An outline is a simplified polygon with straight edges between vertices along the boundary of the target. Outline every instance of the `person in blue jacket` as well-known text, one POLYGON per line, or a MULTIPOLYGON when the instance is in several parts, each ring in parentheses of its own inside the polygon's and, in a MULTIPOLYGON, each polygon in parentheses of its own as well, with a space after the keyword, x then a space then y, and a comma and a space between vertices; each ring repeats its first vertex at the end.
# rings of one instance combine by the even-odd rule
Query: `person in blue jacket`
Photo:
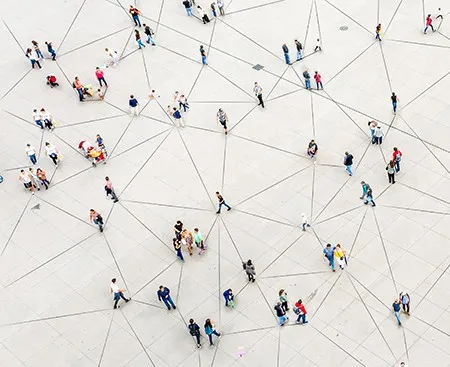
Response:
POLYGON ((332 247, 331 244, 327 244, 326 248, 323 251, 325 257, 329 262, 329 266, 331 266, 332 271, 335 272, 334 255, 335 247, 332 247))
POLYGON ((212 323, 210 319, 206 319, 204 326, 205 332, 208 336, 209 337, 210 345, 213 346, 212 336, 213 334, 217 336, 219 339, 221 336, 221 334, 216 331, 215 328, 214 324, 212 323))
POLYGON ((170 304, 173 308, 174 309, 176 309, 176 307, 170 295, 170 289, 161 285, 159 288, 158 292, 157 290, 158 299, 161 303, 162 300, 168 309, 169 310, 171 310, 170 304))
POLYGON ((234 295, 232 291, 232 289, 227 289, 223 294, 224 300, 225 298, 225 307, 228 307, 229 303, 231 307, 234 308, 234 295))

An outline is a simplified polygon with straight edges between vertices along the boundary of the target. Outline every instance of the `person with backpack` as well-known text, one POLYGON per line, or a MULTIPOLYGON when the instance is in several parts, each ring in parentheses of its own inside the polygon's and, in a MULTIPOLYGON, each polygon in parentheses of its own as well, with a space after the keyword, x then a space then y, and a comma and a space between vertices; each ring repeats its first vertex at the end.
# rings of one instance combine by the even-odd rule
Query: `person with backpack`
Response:
POLYGON ((194 322, 195 321, 191 318, 189 321, 189 323, 188 327, 190 335, 196 338, 197 346, 197 348, 201 348, 200 337, 200 328, 198 324, 194 322))
POLYGON ((210 343, 210 346, 213 346, 214 344, 212 340, 212 335, 216 335, 219 339, 221 337, 221 333, 218 333, 215 328, 215 326, 211 321, 210 319, 206 319, 204 326, 205 332, 208 335, 210 343))
POLYGON ((297 55, 297 61, 303 60, 302 59, 302 50, 303 48, 301 43, 296 39, 295 41, 294 39, 295 47, 296 45, 297 55))
POLYGON ((306 316, 307 312, 305 307, 300 298, 298 301, 299 302, 296 302, 293 310, 296 315, 298 315, 296 322, 298 325, 301 321, 303 325, 309 322, 306 320, 306 316))
POLYGON ((303 76, 305 80, 305 88, 307 89, 311 89, 310 82, 310 80, 311 78, 309 73, 308 70, 306 70, 303 72, 303 76))
POLYGON ((188 16, 192 16, 192 4, 190 0, 184 0, 183 3, 184 6, 187 14, 188 16))
POLYGON ((346 151, 345 154, 344 159, 344 163, 343 161, 345 168, 346 166, 346 171, 348 172, 349 176, 352 176, 353 172, 352 171, 353 157, 354 159, 353 155, 346 151))
POLYGON ((283 44, 282 46, 283 54, 284 52, 285 61, 287 65, 290 65, 290 63, 289 50, 286 44, 283 44))
POLYGON ((255 268, 252 262, 253 261, 249 259, 246 263, 244 261, 242 264, 245 271, 248 277, 248 281, 251 282, 249 281, 255 282, 255 274, 256 276, 255 268))
POLYGON ((370 187, 368 187, 366 199, 364 202, 364 204, 368 205, 367 204, 370 202, 374 208, 376 205, 373 199, 373 195, 372 190, 370 187))
POLYGON ((144 27, 144 32, 147 36, 147 40, 146 41, 149 45, 151 42, 152 46, 157 46, 152 37, 154 34, 153 30, 149 26, 144 23, 143 25, 144 27))
POLYGON ((407 314, 409 317, 410 313, 410 298, 409 294, 405 292, 401 292, 399 295, 399 300, 402 306, 403 310, 403 312, 407 314))
POLYGON ((289 311, 288 301, 287 294, 284 289, 280 289, 279 293, 279 300, 281 304, 281 305, 285 312, 289 311))
POLYGON ((279 325, 282 326, 290 319, 284 315, 286 315, 286 313, 282 306, 281 302, 277 302, 276 306, 274 308, 277 316, 279 320, 279 325))
POLYGON ((229 304, 233 310, 235 306, 234 299, 234 295, 232 289, 227 289, 223 294, 223 296, 225 300, 225 307, 228 307, 229 304))
POLYGON ((99 228, 100 232, 103 232, 103 227, 104 225, 102 216, 97 212, 93 209, 90 209, 90 222, 96 224, 99 228))
POLYGON ((369 184, 365 183, 365 181, 361 181, 362 191, 362 196, 359 198, 363 200, 367 195, 367 193, 370 187, 369 184))

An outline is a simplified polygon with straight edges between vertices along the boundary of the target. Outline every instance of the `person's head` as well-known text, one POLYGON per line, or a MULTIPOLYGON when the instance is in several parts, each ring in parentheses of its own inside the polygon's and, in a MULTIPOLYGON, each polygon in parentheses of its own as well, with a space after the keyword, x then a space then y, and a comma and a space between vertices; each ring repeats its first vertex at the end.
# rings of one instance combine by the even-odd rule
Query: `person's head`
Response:
POLYGON ((381 23, 380 24, 379 22, 378 27, 381 27, 381 23))
POLYGON ((106 181, 109 181, 109 177, 107 175, 105 178, 106 181))
POLYGON ((48 45, 48 43, 49 42, 45 41, 45 44, 48 45))
POLYGON ((146 27, 146 25, 147 24, 143 23, 143 26, 146 27))
POLYGON ((96 90, 100 93, 101 93, 101 89, 96 90))
POLYGON ((250 258, 247 262, 247 265, 252 265, 252 261, 250 258))
POLYGON ((194 232, 197 233, 199 231, 198 228, 194 228, 194 232))
POLYGON ((317 38, 317 42, 321 41, 319 40, 321 39, 317 38))
POLYGON ((296 43, 298 43, 298 40, 296 39, 293 41, 296 43))
POLYGON ((428 17, 431 17, 431 14, 428 14, 428 17))
POLYGON ((178 109, 175 107, 173 107, 173 110, 176 111, 178 109))
POLYGON ((328 243, 326 247, 329 248, 331 248, 331 244, 328 243))
POLYGON ((190 324, 193 324, 194 322, 195 321, 191 318, 189 321, 190 324))
POLYGON ((23 169, 19 172, 24 173, 25 171, 23 169))
POLYGON ((258 85, 258 82, 255 82, 254 84, 255 86, 258 85))
POLYGON ((211 320, 209 318, 205 320, 205 325, 210 325, 211 324, 211 320))
POLYGON ((43 172, 42 171, 42 169, 38 168, 37 169, 37 173, 43 172))
POLYGON ((404 367, 405 366, 405 362, 401 362, 400 365, 400 367, 404 367))
POLYGON ((338 248, 341 248, 341 245, 339 243, 335 246, 338 248))
POLYGON ((395 299, 395 303, 399 303, 399 299, 395 299))
POLYGON ((232 293, 232 289, 231 288, 227 290, 229 291, 227 292, 232 293))
POLYGON ((395 92, 392 92, 392 96, 395 96, 395 92))
POLYGON ((139 32, 136 28, 135 33, 136 35, 140 33, 139 32))
MULTIPOLYGON (((114 278, 110 281, 113 283, 116 283, 116 278, 114 278)), ((91 210, 92 212, 92 209, 91 210)))
POLYGON ((394 162, 392 159, 389 163, 389 166, 392 168, 394 168, 394 162))
POLYGON ((222 113, 223 111, 223 109, 221 108, 219 108, 219 112, 222 113))
POLYGON ((34 109, 33 112, 36 113, 37 111, 37 109, 34 109))
POLYGON ((220 195, 220 194, 217 190, 216 192, 216 196, 220 195))
POLYGON ((365 181, 361 181, 361 185, 365 185, 366 184, 365 181))
POLYGON ((42 107, 40 111, 42 112, 45 112, 45 109, 43 108, 42 107))
POLYGON ((161 284, 159 287, 160 290, 163 290, 164 288, 161 284))
POLYGON ((315 71, 315 74, 318 74, 318 71, 315 71))
POLYGON ((45 145, 48 146, 51 144, 47 142, 46 141, 45 145))
POLYGON ((297 303, 301 305, 302 304, 302 300, 300 298, 297 303))
POLYGON ((37 41, 33 40, 31 41, 33 45, 37 45, 38 44, 37 41))
POLYGON ((131 5, 130 6, 130 10, 133 9, 135 8, 131 5))
POLYGON ((29 169, 30 172, 33 172, 33 168, 31 166, 29 169))
POLYGON ((179 220, 178 219, 176 223, 179 225, 183 223, 179 220))
POLYGON ((100 67, 96 67, 96 70, 100 70, 100 67))
POLYGON ((28 143, 25 145, 28 147, 32 146, 28 143))
POLYGON ((134 95, 130 95, 130 98, 133 99, 134 97, 134 95))
POLYGON ((107 48, 104 49, 106 50, 104 51, 109 52, 109 49, 107 48))
POLYGON ((312 139, 310 143, 313 143, 311 144, 315 143, 314 139, 312 139))
POLYGON ((345 154, 346 156, 350 154, 346 151, 345 154))
POLYGON ((398 148, 396 147, 393 148, 394 151, 398 151, 398 148))
POLYGON ((94 209, 90 209, 90 210, 91 213, 95 213, 95 210, 94 209))
POLYGON ((277 302, 276 306, 277 304, 277 306, 281 306, 281 302, 277 302))
POLYGON ((76 75, 75 80, 79 80, 78 75, 77 77, 76 75))
POLYGON ((280 289, 279 292, 280 297, 284 292, 284 289, 280 289))

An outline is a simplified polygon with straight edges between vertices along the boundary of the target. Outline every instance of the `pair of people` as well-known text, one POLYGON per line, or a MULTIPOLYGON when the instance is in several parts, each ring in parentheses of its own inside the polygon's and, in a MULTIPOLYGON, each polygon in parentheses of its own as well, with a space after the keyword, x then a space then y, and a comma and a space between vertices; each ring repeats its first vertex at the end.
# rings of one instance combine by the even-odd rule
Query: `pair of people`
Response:
POLYGON ((347 262, 346 251, 342 248, 340 244, 335 245, 337 246, 332 246, 332 245, 328 243, 326 247, 325 247, 323 251, 325 259, 329 261, 329 265, 334 273, 335 271, 335 259, 337 259, 338 264, 342 271, 344 269, 347 264, 347 262))
MULTIPOLYGON (((214 345, 213 341, 212 336, 215 335, 219 338, 221 337, 221 333, 218 333, 215 328, 215 326, 212 322, 211 319, 206 319, 204 326, 204 328, 206 335, 208 335, 210 346, 214 345)), ((198 324, 191 318, 189 321, 188 330, 189 328, 190 335, 196 338, 197 347, 200 348, 201 346, 200 336, 201 336, 200 332, 200 328, 198 324)))
POLYGON ((53 119, 50 113, 43 108, 41 108, 39 112, 36 108, 33 111, 33 119, 36 125, 40 127, 42 129, 44 129, 44 125, 48 130, 52 130, 54 128, 53 119))

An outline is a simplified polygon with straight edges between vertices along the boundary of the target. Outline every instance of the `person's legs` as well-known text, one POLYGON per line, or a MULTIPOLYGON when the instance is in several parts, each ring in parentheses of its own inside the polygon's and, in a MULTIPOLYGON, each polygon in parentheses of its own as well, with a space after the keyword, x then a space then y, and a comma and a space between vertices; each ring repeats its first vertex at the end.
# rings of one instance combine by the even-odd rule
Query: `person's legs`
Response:
POLYGON ((186 8, 187 14, 188 16, 192 16, 192 8, 186 8))
POLYGON ((49 182, 46 178, 45 180, 41 180, 41 184, 45 186, 46 190, 48 189, 49 182))
POLYGON ((409 304, 410 303, 406 304, 406 313, 409 314, 410 310, 409 304))
POLYGON ((433 32, 435 32, 434 26, 431 24, 430 26, 433 32))
POLYGON ((284 53, 285 60, 286 64, 290 64, 290 60, 289 55, 288 53, 284 53))
POLYGON ((128 302, 130 300, 128 299, 124 296, 122 292, 121 292, 119 293, 120 297, 121 298, 126 302, 128 302))
POLYGON ((50 154, 49 156, 52 160, 55 165, 59 164, 58 163, 58 159, 56 154, 54 153, 50 154))
POLYGON ((169 305, 168 299, 164 298, 162 298, 163 301, 168 310, 171 310, 170 303, 169 305))
POLYGON ((170 304, 171 304, 174 309, 176 309, 176 307, 170 295, 169 295, 167 299, 170 304))
POLYGON ((347 165, 346 167, 346 171, 350 174, 348 175, 352 175, 352 166, 351 165, 347 165))
POLYGON ((44 127, 41 120, 35 120, 36 125, 40 127, 42 129, 44 129, 44 127))
POLYGON ((394 312, 394 313, 398 323, 398 325, 401 325, 401 322, 399 312, 395 311, 394 312))
POLYGON ((33 165, 35 165, 37 162, 36 155, 34 154, 32 155, 30 155, 29 158, 33 165))
POLYGON ((44 59, 44 57, 41 51, 38 49, 37 51, 36 49, 36 53, 38 57, 39 58, 44 59))
POLYGON ((52 124, 51 120, 47 119, 45 119, 45 127, 49 129, 50 131, 53 127, 53 124, 52 124))
POLYGON ((323 90, 323 86, 322 82, 319 82, 321 90, 322 88, 323 90))
POLYGON ((394 113, 396 113, 397 107, 397 102, 393 102, 392 105, 393 105, 393 109, 394 113))
POLYGON ((206 58, 206 56, 202 56, 202 63, 203 65, 207 65, 206 58))
POLYGON ((210 334, 208 335, 209 339, 210 345, 213 345, 212 336, 212 334, 210 334))
POLYGON ((228 211, 232 209, 231 208, 226 202, 223 202, 223 204, 226 208, 227 206, 228 211))
POLYGON ((84 98, 83 93, 81 88, 77 89, 77 91, 79 96, 79 100, 82 101, 84 98))
POLYGON ((258 97, 259 102, 261 103, 259 103, 264 109, 264 103, 263 99, 262 94, 259 94, 258 97))
POLYGON ((400 162, 401 161, 397 160, 395 162, 395 168, 396 172, 400 172, 400 162))
POLYGON ((302 58, 302 56, 301 51, 297 51, 297 61, 301 60, 302 58))
POLYGON ((197 345, 198 345, 202 344, 200 342, 200 333, 199 332, 195 334, 196 339, 197 343, 197 345))
POLYGON ((40 70, 42 68, 38 60, 35 60, 35 62, 38 66, 40 70))
POLYGON ((228 298, 226 297, 224 297, 225 301, 225 307, 228 307, 228 298))
POLYGON ((212 334, 217 335, 215 336, 219 337, 222 335, 219 333, 215 330, 214 329, 212 334))
POLYGON ((115 301, 114 305, 114 309, 116 309, 119 301, 120 299, 120 295, 118 293, 114 293, 114 301, 115 301))
POLYGON ((310 89, 311 88, 310 85, 310 80, 308 79, 306 79, 305 82, 306 89, 310 89))
POLYGON ((328 259, 332 270, 333 272, 335 271, 335 267, 334 258, 335 257, 328 259))
POLYGON ((217 213, 220 213, 221 212, 221 208, 223 204, 223 202, 219 203, 219 204, 218 208, 217 213))

